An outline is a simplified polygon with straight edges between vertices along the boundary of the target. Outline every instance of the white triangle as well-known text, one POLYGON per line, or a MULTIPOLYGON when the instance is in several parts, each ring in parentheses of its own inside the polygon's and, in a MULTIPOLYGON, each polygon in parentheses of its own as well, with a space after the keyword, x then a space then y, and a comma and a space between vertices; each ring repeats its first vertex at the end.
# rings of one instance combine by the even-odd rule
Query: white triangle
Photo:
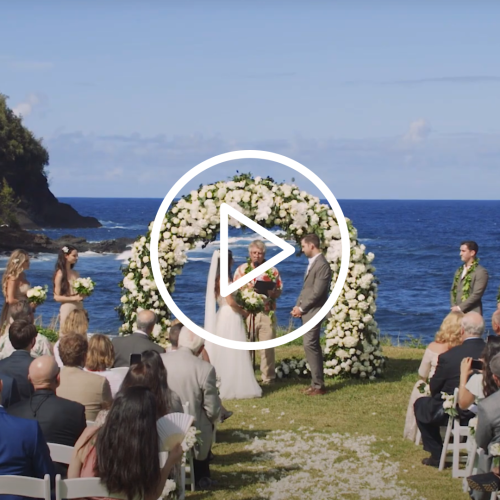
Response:
POLYGON ((264 273, 268 270, 295 253, 295 248, 290 244, 250 219, 234 208, 223 202, 220 207, 220 293, 222 297, 226 297, 237 290, 241 287, 264 273), (229 284, 228 263, 228 224, 229 216, 231 216, 277 246, 282 249, 282 251, 233 283, 229 284))

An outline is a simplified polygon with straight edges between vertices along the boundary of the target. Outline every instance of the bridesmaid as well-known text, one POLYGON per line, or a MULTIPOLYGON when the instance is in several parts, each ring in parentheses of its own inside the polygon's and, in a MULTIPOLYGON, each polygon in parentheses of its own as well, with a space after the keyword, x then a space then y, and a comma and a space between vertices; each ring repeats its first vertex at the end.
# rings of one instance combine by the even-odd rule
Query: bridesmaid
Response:
POLYGON ((77 249, 69 245, 62 248, 59 252, 53 279, 54 287, 54 297, 55 301, 61 303, 59 319, 60 333, 67 317, 72 310, 79 309, 83 309, 83 302, 84 297, 75 293, 72 287, 73 281, 79 277, 79 273, 73 269, 78 260, 78 254, 77 249))
POLYGON ((29 255, 26 251, 18 249, 13 251, 10 257, 2 279, 2 290, 5 300, 0 319, 0 333, 2 333, 11 321, 10 306, 22 300, 27 300, 27 292, 30 288, 30 284, 26 278, 25 271, 29 269, 30 263, 29 255))

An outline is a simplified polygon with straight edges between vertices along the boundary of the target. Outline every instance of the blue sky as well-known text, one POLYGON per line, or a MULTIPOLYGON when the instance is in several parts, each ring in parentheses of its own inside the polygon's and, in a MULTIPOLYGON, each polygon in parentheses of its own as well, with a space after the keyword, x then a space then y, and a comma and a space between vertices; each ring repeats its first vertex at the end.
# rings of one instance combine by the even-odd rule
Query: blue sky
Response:
MULTIPOLYGON (((0 33, 0 92, 9 95, 9 105, 23 115, 25 124, 49 147, 51 188, 57 196, 163 197, 178 178, 197 163, 217 154, 240 149, 261 149, 283 154, 304 164, 324 180, 337 198, 498 199, 500 144, 500 69, 498 64, 500 4, 491 1, 467 2, 378 1, 374 2, 237 2, 83 1, 46 1, 7 2, 1 9, 5 22, 0 33)), ((289 180, 294 174, 279 166, 241 161, 209 173, 195 184, 227 177, 237 169, 289 180)))

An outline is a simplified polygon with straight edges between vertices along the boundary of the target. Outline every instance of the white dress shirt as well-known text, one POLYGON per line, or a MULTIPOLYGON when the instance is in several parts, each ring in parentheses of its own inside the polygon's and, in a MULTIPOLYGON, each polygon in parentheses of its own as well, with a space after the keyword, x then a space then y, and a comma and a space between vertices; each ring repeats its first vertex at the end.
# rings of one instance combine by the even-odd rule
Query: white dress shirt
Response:
POLYGON ((317 258, 321 253, 320 251, 319 253, 312 257, 308 259, 309 261, 308 267, 306 273, 306 277, 309 272, 312 266, 312 265, 317 258))

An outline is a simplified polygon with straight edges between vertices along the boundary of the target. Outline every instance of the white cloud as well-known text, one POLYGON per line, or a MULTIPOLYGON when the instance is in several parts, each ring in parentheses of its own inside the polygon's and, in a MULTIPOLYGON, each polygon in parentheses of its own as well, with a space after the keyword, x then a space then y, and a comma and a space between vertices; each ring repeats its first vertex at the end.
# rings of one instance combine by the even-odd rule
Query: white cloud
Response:
POLYGON ((40 96, 34 93, 30 93, 24 101, 21 102, 14 106, 12 110, 15 115, 19 117, 19 116, 26 117, 32 113, 34 107, 41 102, 40 96))
POLYGON ((404 142, 415 143, 419 143, 425 140, 429 135, 431 130, 430 126, 426 120, 421 118, 410 123, 410 126, 408 131, 404 137, 404 142))

